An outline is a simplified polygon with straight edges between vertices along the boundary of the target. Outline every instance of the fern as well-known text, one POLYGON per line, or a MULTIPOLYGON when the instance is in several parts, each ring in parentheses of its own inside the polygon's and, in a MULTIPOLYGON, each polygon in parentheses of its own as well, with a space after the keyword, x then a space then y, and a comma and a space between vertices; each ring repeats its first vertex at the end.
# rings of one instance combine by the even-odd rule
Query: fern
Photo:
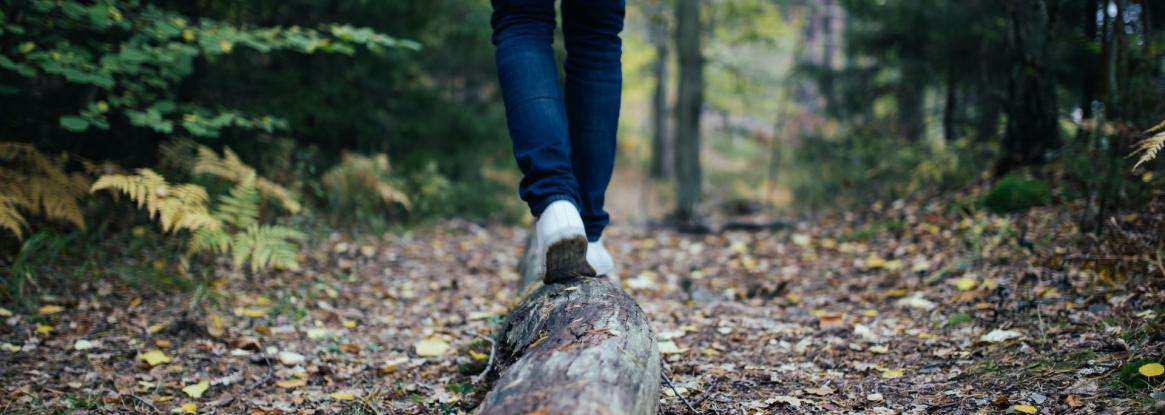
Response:
POLYGON ((1137 169, 1142 164, 1154 160, 1162 148, 1165 147, 1165 119, 1162 122, 1144 132, 1148 137, 1134 145, 1134 150, 1131 156, 1135 156, 1139 154, 1138 160, 1134 165, 1133 170, 1137 169))
POLYGON ((83 175, 64 172, 65 157, 51 158, 27 144, 7 142, 0 142, 0 205, 0 227, 9 230, 19 238, 23 238, 23 230, 27 225, 25 214, 40 216, 53 220, 69 223, 81 229, 85 228, 84 218, 78 200, 86 194, 85 190, 88 186, 88 179, 83 175))
POLYGON ((264 178, 259 177, 254 169, 242 162, 240 158, 230 148, 225 148, 222 157, 212 150, 204 146, 199 146, 198 154, 193 166, 193 172, 197 174, 207 174, 227 180, 237 184, 245 180, 254 180, 254 187, 261 193, 280 202, 284 209, 291 213, 298 213, 301 207, 295 197, 285 188, 264 178))
POLYGON ((408 196, 393 185, 388 157, 383 154, 368 156, 357 154, 345 154, 342 161, 323 175, 322 181, 336 209, 343 211, 354 210, 368 210, 383 206, 399 205, 407 210, 411 208, 411 202, 408 196))
POLYGON ((231 247, 233 262, 237 268, 245 262, 250 262, 252 273, 269 266, 284 269, 298 269, 298 264, 296 256, 298 249, 294 242, 306 239, 306 235, 296 230, 287 227, 255 224, 232 236, 231 247))
POLYGON ((125 194, 140 208, 144 207, 152 219, 156 218, 164 232, 176 232, 183 229, 193 231, 203 228, 216 228, 221 227, 220 221, 209 213, 207 205, 209 198, 204 187, 192 184, 170 185, 164 177, 149 169, 138 169, 136 175, 112 174, 101 176, 91 187, 92 192, 103 190, 115 190, 125 194))

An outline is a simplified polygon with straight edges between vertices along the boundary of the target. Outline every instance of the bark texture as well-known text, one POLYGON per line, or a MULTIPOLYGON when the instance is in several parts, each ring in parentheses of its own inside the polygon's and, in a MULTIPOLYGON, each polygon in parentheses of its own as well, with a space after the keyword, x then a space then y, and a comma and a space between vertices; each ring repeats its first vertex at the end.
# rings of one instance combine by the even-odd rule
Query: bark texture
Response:
POLYGON ((606 278, 582 278, 563 283, 548 284, 537 288, 511 313, 497 342, 498 378, 480 406, 478 414, 656 414, 660 390, 660 356, 655 336, 646 317, 634 300, 606 278))

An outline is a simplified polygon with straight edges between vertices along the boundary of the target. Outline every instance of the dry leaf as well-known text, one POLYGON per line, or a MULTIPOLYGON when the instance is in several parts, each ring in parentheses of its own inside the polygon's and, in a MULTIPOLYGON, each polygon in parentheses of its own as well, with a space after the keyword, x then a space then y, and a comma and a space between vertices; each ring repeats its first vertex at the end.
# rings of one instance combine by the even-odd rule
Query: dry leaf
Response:
POLYGON ((197 414, 197 405, 194 403, 185 403, 180 406, 181 413, 188 414, 197 414))
POLYGON ((668 340, 666 341, 658 342, 658 346, 661 354, 671 354, 682 353, 682 350, 678 347, 674 341, 668 340))
POLYGON ((800 408, 802 401, 797 398, 789 396, 779 395, 781 396, 775 396, 765 401, 766 403, 770 405, 778 402, 787 404, 795 408, 800 408))
POLYGON ((275 383, 278 387, 286 389, 290 389, 297 388, 305 386, 307 382, 306 379, 298 378, 291 379, 287 379, 279 381, 275 383))
POLYGON ((58 313, 64 311, 64 307, 57 305, 47 305, 40 307, 38 311, 40 315, 49 315, 58 313))
POLYGON ((1014 330, 1006 330, 996 329, 980 337, 980 341, 990 343, 998 343, 1017 338, 1024 337, 1021 332, 1014 330))
POLYGON ((168 356, 161 351, 155 349, 139 355, 139 360, 145 363, 151 367, 157 366, 157 365, 170 362, 171 360, 168 356))
POLYGON ((188 396, 192 398, 197 399, 201 397, 205 393, 209 387, 209 381, 204 380, 195 384, 189 385, 183 388, 182 391, 188 396))
POLYGON ((415 353, 420 357, 438 357, 446 354, 450 347, 449 343, 440 339, 432 338, 419 341, 414 345, 415 353))
POLYGON ((1016 412, 1027 414, 1035 414, 1038 412, 1037 408, 1031 405, 1023 404, 1018 404, 1020 405, 1015 405, 1011 408, 1016 412))
POLYGON ((306 360, 305 356, 294 352, 288 351, 280 351, 277 356, 278 360, 283 364, 289 366, 295 366, 301 364, 306 360))
POLYGON ((355 400, 355 395, 349 392, 335 392, 329 395, 332 399, 345 401, 350 400, 355 400))

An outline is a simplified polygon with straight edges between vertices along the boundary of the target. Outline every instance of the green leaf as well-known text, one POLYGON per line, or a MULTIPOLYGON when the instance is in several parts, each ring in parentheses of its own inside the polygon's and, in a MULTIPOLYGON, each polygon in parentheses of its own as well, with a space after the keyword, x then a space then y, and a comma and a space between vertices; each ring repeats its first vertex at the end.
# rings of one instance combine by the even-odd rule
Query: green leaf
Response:
POLYGON ((71 132, 83 132, 89 128, 89 122, 83 118, 76 116, 62 116, 59 121, 60 126, 71 132))

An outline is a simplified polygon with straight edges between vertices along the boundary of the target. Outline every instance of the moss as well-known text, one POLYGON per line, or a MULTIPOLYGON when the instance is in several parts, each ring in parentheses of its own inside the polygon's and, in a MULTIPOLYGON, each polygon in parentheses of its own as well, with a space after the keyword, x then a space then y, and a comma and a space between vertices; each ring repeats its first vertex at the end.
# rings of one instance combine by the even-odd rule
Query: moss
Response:
POLYGON ((1036 206, 1043 206, 1051 201, 1051 192, 1048 185, 1040 180, 1028 179, 1016 174, 1009 174, 999 181, 982 200, 982 205, 989 210, 996 213, 1007 213, 1022 212, 1036 206))

